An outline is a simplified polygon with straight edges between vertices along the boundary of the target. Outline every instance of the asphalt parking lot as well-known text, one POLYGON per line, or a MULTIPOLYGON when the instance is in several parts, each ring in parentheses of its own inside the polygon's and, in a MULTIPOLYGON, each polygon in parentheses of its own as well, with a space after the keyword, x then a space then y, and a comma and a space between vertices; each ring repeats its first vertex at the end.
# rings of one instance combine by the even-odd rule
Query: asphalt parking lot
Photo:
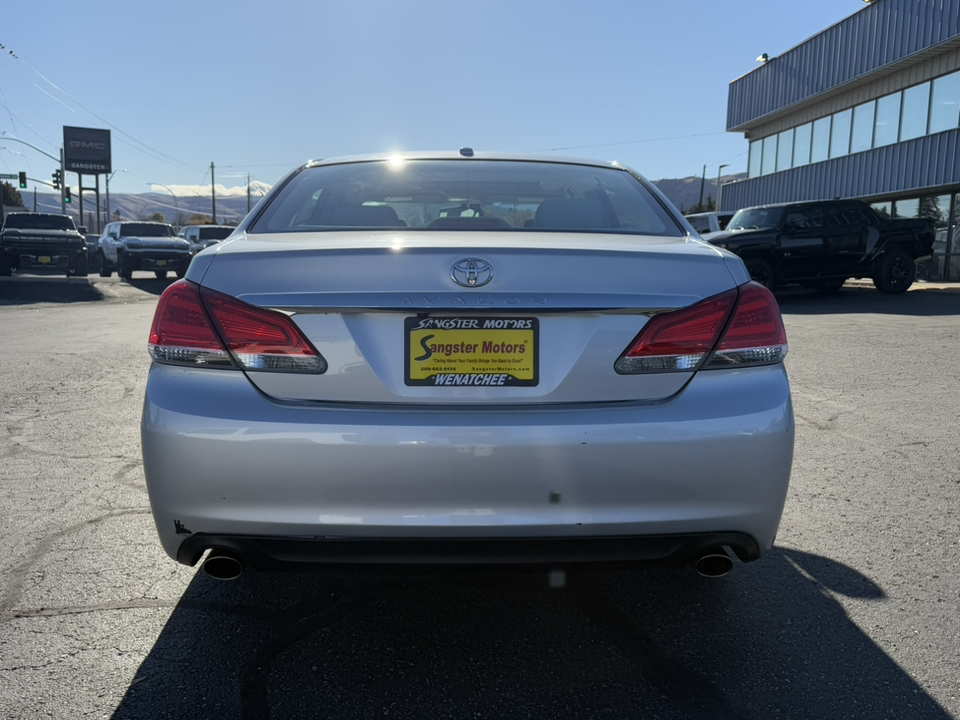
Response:
POLYGON ((0 283, 0 544, 0 716, 12 718, 663 718, 744 719, 793 718, 960 718, 960 503, 960 361, 960 294, 920 290, 892 297, 852 284, 833 297, 792 290, 779 295, 791 346, 787 363, 794 394, 798 442, 790 493, 775 552, 716 581, 685 571, 647 567, 622 571, 567 570, 562 587, 552 587, 546 569, 512 571, 246 574, 228 584, 169 560, 160 548, 149 511, 139 455, 139 412, 149 361, 145 342, 157 297, 168 283, 139 272, 131 284, 111 279, 4 278, 0 283))

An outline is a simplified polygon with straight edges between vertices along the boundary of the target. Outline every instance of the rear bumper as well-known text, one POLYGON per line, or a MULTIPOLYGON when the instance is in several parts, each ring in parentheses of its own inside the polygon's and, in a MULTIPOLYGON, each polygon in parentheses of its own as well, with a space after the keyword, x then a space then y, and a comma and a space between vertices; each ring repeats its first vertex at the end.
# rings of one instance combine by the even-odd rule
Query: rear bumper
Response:
POLYGON ((744 550, 743 559, 753 559, 773 545, 791 475, 794 429, 788 382, 782 366, 700 372, 680 394, 666 402, 500 408, 404 406, 396 407, 277 403, 260 394, 241 372, 187 369, 155 364, 150 370, 142 422, 142 445, 147 486, 161 542, 169 556, 190 564, 206 547, 246 551, 285 561, 288 552, 318 561, 338 562, 337 555, 381 557, 390 548, 400 557, 468 556, 476 541, 488 543, 475 557, 495 557, 511 544, 532 542, 531 557, 570 550, 575 558, 584 555, 571 544, 552 542, 548 553, 537 541, 625 541, 641 557, 664 556, 719 537, 744 536, 748 540, 725 543, 744 550))
POLYGON ((405 564, 451 565, 490 564, 503 565, 570 563, 624 563, 670 559, 681 563, 691 561, 718 547, 729 546, 743 562, 759 559, 760 551, 754 539, 742 533, 706 533, 702 534, 625 537, 543 538, 392 539, 313 539, 247 536, 219 536, 200 533, 190 536, 180 547, 176 558, 183 564, 194 565, 206 549, 222 554, 231 554, 258 569, 280 569, 309 563, 374 565, 405 564))
POLYGON ((12 263, 21 269, 30 268, 40 268, 65 270, 73 264, 77 258, 85 256, 86 248, 82 245, 53 245, 47 246, 35 244, 20 244, 18 245, 5 245, 0 248, 0 252, 4 253, 11 259, 12 263))

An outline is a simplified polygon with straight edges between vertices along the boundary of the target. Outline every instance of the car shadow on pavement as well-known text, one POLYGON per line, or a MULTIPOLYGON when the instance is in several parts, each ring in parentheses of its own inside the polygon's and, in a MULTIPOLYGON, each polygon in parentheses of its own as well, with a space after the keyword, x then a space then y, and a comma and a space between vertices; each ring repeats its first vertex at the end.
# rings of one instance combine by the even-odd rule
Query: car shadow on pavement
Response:
POLYGON ((160 296, 166 288, 178 279, 175 275, 163 279, 153 278, 145 278, 135 277, 128 281, 128 284, 144 292, 160 296))
POLYGON ((66 303, 98 301, 103 299, 103 294, 97 286, 89 282, 87 278, 46 278, 30 279, 15 277, 0 279, 0 305, 21 305, 43 303, 66 303))
POLYGON ((884 591, 857 571, 827 558, 778 548, 760 563, 739 566, 730 577, 710 581, 687 570, 647 567, 625 571, 568 570, 563 587, 551 587, 545 569, 375 575, 340 571, 270 574, 247 572, 231 584, 197 573, 134 677, 113 718, 423 718, 674 718, 679 719, 856 718, 949 719, 950 715, 849 618, 836 595, 867 603, 885 603, 884 591))
POLYGON ((785 288, 776 292, 776 298, 783 314, 832 314, 855 313, 904 315, 911 316, 937 316, 960 315, 960 293, 929 291, 913 291, 896 295, 883 294, 873 288, 863 287, 845 287, 839 291, 831 294, 824 294, 798 288, 785 288))

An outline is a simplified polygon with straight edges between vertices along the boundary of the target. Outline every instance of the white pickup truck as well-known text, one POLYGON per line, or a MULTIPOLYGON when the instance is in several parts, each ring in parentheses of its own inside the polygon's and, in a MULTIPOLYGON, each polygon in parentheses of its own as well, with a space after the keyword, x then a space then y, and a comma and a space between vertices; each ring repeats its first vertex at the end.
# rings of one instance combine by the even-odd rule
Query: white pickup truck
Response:
POLYGON ((99 242, 100 277, 110 277, 115 269, 122 278, 129 281, 134 270, 152 271, 158 279, 164 279, 170 270, 183 278, 192 258, 190 243, 176 235, 171 225, 166 223, 138 221, 108 223, 99 242))
POLYGON ((731 211, 717 212, 707 212, 687 215, 685 219, 691 224, 704 240, 709 240, 712 235, 719 232, 724 231, 735 213, 731 211))
POLYGON ((179 235, 190 243, 193 255, 210 246, 220 242, 232 234, 234 228, 229 226, 207 225, 195 225, 181 228, 179 235))

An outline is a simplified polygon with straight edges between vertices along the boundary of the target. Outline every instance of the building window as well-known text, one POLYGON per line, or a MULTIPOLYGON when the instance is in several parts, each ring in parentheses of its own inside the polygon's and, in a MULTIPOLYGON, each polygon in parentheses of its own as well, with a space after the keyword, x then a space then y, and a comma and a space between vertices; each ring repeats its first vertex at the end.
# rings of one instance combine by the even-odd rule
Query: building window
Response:
POLYGON ((794 138, 793 166, 797 167, 809 164, 810 160, 812 129, 812 123, 807 123, 796 128, 794 138))
POLYGON ((949 75, 934 80, 932 87, 932 96, 930 108, 929 133, 934 133, 957 128, 960 123, 960 70, 949 75))
POLYGON ((888 219, 892 217, 892 202, 879 202, 871 204, 871 208, 880 216, 888 219))
POLYGON ((950 212, 951 196, 947 195, 940 196, 923 196, 919 202, 919 217, 928 218, 934 221, 935 238, 932 253, 933 257, 917 265, 917 278, 928 280, 943 279, 946 266, 946 240, 950 222, 950 212))
POLYGON ((920 202, 919 198, 910 198, 912 199, 896 200, 893 204, 893 217, 898 218, 913 219, 919 217, 920 202))
POLYGON ((852 110, 849 109, 833 115, 829 157, 832 158, 840 157, 849 154, 851 129, 852 110))
POLYGON ((871 149, 873 142, 873 132, 875 119, 876 101, 870 101, 854 108, 852 125, 851 154, 871 149))
POLYGON ((877 99, 874 147, 879 147, 895 143, 898 139, 901 97, 900 92, 877 99))
POLYGON ((777 136, 773 135, 763 139, 763 143, 761 167, 761 174, 764 175, 774 172, 776 168, 777 136))
POLYGON ((761 173, 761 164, 762 140, 751 141, 749 148, 748 173, 749 178, 759 177, 761 173))
POLYGON ((920 137, 926 134, 930 101, 930 83, 926 82, 903 91, 903 102, 900 135, 900 140, 904 141, 920 137))
POLYGON ((776 169, 779 171, 792 168, 794 130, 790 129, 779 134, 778 142, 777 161, 776 169))
POLYGON ((944 279, 955 281, 960 279, 960 192, 954 196, 953 205, 954 209, 952 223, 952 228, 947 231, 945 248, 947 255, 947 260, 944 274, 943 275, 944 279))
POLYGON ((829 155, 830 139, 831 117, 830 116, 814 121, 813 126, 812 143, 811 162, 819 162, 828 159, 829 155))

